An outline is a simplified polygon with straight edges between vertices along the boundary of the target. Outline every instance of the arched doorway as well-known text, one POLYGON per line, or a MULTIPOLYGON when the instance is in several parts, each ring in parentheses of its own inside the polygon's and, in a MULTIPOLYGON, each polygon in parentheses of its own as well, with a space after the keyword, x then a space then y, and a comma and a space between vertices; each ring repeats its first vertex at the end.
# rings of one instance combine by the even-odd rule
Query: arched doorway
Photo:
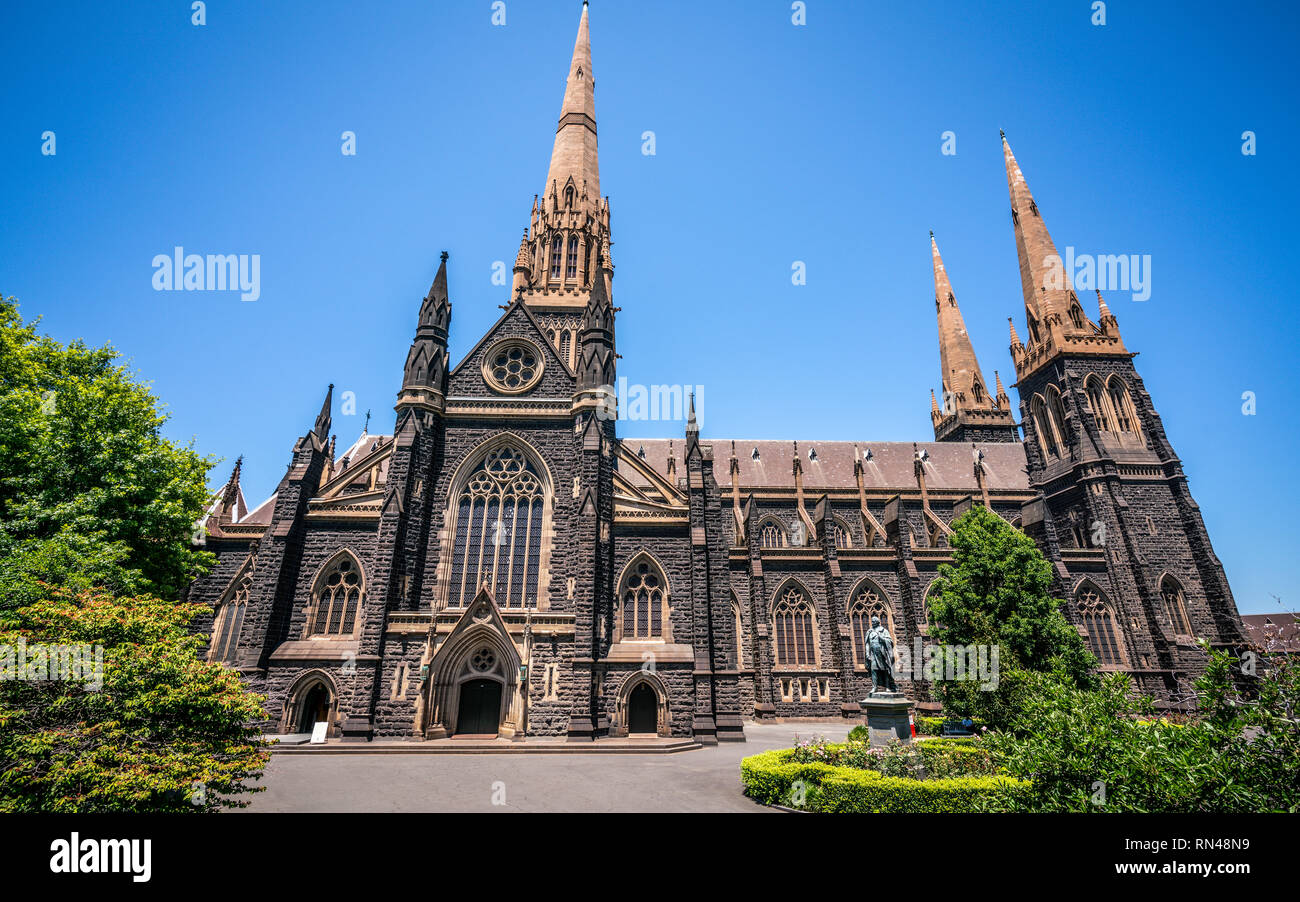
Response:
POLYGON ((470 679, 461 684, 459 697, 456 735, 497 735, 501 717, 502 686, 500 682, 492 679, 470 679))
POLYGON ((632 690, 628 702, 628 734, 656 734, 658 730, 658 704, 655 692, 649 685, 643 682, 632 690))
POLYGON ((300 707, 300 713, 297 733, 312 733, 316 722, 328 722, 331 698, 328 688, 320 683, 316 683, 307 693, 304 697, 300 707))

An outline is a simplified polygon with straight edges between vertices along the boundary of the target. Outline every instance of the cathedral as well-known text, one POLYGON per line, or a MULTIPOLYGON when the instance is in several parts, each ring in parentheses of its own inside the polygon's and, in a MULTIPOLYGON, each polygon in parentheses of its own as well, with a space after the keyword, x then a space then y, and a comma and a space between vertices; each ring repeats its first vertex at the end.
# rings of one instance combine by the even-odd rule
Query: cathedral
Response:
MULTIPOLYGON (((905 647, 928 635, 927 594, 949 553, 951 523, 980 504, 1032 537, 1053 567, 1053 592, 1105 671, 1123 671, 1163 705, 1175 704, 1177 683, 1205 667, 1197 636, 1219 647, 1242 644, 1242 628, 1231 591, 1177 457, 1107 303, 1097 292, 1095 321, 1069 285, 1054 285, 1045 269, 1056 248, 1005 135, 1002 143, 1025 306, 1024 339, 1012 321, 1010 339, 1018 412, 997 372, 990 385, 976 359, 949 276, 931 235, 942 388, 931 396, 932 442, 702 440, 693 402, 680 440, 621 437, 614 411, 617 361, 610 204, 601 194, 588 11, 584 2, 548 171, 515 257, 511 301, 495 325, 454 363, 447 339, 452 310, 447 253, 421 303, 397 395, 393 435, 362 434, 345 447, 331 434, 332 385, 314 425, 293 446, 287 472, 270 498, 249 510, 235 469, 206 516, 207 544, 218 562, 187 594, 211 607, 209 656, 238 670, 252 689, 267 695, 267 732, 304 733, 324 722, 328 735, 346 741, 549 736, 583 742, 642 733, 712 742, 744 740, 746 722, 768 719, 855 719, 871 685, 864 643, 873 616, 905 647)), ((901 679, 899 688, 933 709, 926 683, 901 679)))

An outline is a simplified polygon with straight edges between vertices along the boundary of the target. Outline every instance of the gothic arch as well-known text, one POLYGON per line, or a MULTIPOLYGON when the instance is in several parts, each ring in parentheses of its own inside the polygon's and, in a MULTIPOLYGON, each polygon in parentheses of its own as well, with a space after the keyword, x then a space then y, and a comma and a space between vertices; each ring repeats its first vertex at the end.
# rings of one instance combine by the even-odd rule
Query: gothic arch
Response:
POLYGON ((1066 414, 1062 397, 1060 390, 1054 384, 1048 384, 1046 391, 1046 404, 1055 439, 1060 450, 1060 457, 1065 458, 1070 456, 1069 448, 1070 444, 1065 425, 1066 414))
POLYGON ((239 635, 247 608, 252 576, 255 565, 255 556, 251 553, 240 566, 231 582, 214 608, 213 625, 207 660, 233 665, 237 658, 239 635))
POLYGON ((849 594, 846 607, 852 638, 854 661, 856 666, 865 667, 869 664, 866 653, 866 636, 871 627, 871 617, 881 616, 896 645, 900 642, 895 622, 893 604, 888 595, 875 580, 869 577, 862 577, 849 594))
POLYGON ((765 549, 789 547, 788 528, 776 516, 768 514, 759 521, 758 534, 760 547, 765 549))
POLYGON ((320 637, 353 638, 360 634, 366 601, 367 581, 360 555, 351 547, 345 546, 335 552, 318 567, 312 577, 310 600, 307 607, 303 638, 320 637))
POLYGON ((848 525, 847 521, 837 515, 833 517, 833 525, 835 544, 836 549, 853 548, 853 539, 852 532, 848 525))
POLYGON ((1166 570, 1161 575, 1158 582, 1160 594, 1166 615, 1169 619, 1175 634, 1182 636, 1188 636, 1193 635, 1192 625, 1186 603, 1186 596, 1182 583, 1166 570))
POLYGON ((1113 414, 1116 433, 1141 438, 1142 432, 1139 420, 1132 399, 1130 390, 1124 380, 1117 374, 1111 374, 1106 381, 1106 396, 1113 414))
POLYGON ((1031 416, 1037 437, 1039 446, 1046 460, 1050 461, 1060 457, 1060 447, 1053 428, 1047 403, 1042 394, 1035 393, 1030 402, 1031 416))
POLYGON ((1085 393, 1100 431, 1110 433, 1115 431, 1115 418, 1104 383, 1098 375, 1094 373, 1089 375, 1084 379, 1085 393))
POLYGON ((730 592, 731 609, 735 633, 735 670, 745 670, 744 655, 745 642, 744 637, 744 623, 743 608, 733 588, 730 592))
MULTIPOLYGON (((427 707, 427 725, 442 735, 454 735, 459 720, 462 685, 471 680, 488 680, 501 684, 501 696, 498 729, 502 735, 512 736, 521 728, 522 698, 519 682, 521 659, 515 643, 503 629, 495 610, 481 617, 473 616, 473 622, 453 633, 439 648, 430 661, 429 700, 427 707)), ((466 616, 477 613, 471 609, 466 616)))
POLYGON ((671 615, 673 597, 666 570, 654 553, 643 549, 632 556, 622 570, 617 581, 616 610, 614 642, 641 641, 672 642, 671 615), (627 610, 629 595, 634 595, 632 611, 627 610), (627 633, 629 624, 632 628, 632 634, 627 633), (641 609, 642 602, 649 606, 641 609), (643 609, 646 616, 642 619, 643 609))
POLYGON ((630 674, 622 683, 615 698, 615 707, 611 731, 620 736, 628 735, 630 725, 629 718, 629 702, 634 691, 640 686, 647 686, 656 696, 656 733, 660 736, 671 736, 671 714, 668 691, 656 673, 646 669, 638 669, 630 674))
POLYGON ((489 567, 490 583, 507 608, 535 607, 538 611, 549 609, 548 591, 552 548, 555 481, 545 459, 532 444, 515 432, 504 431, 487 438, 461 457, 453 470, 448 489, 443 528, 439 536, 441 550, 437 574, 437 608, 466 607, 472 603, 483 580, 485 560, 483 550, 489 514, 495 509, 504 531, 506 525, 503 507, 512 505, 507 557, 503 563, 498 544, 489 567), (501 460, 516 454, 523 470, 493 486, 491 493, 469 484, 475 477, 483 474, 490 460, 499 455, 501 460), (536 489, 525 492, 525 472, 537 481, 536 489), (474 564, 470 566, 470 541, 477 535, 474 564), (521 525, 517 518, 527 501, 527 520, 521 525), (513 494, 506 484, 511 480, 522 480, 513 494), (533 520, 536 503, 540 503, 540 521, 533 520), (476 518, 483 528, 471 536, 476 518), (537 564, 535 577, 530 568, 534 560, 537 564), (519 562, 519 573, 515 573, 515 560, 519 562), (474 585, 469 585, 472 568, 474 585))
POLYGON ((338 711, 340 694, 334 678, 325 670, 314 668, 300 675, 294 680, 286 694, 280 722, 280 732, 284 734, 311 732, 310 728, 304 730, 308 716, 315 716, 306 705, 317 701, 321 697, 312 693, 319 686, 327 696, 327 736, 335 736, 339 717, 338 711))
POLYGON ((769 608, 772 625, 773 659, 777 668, 815 668, 819 664, 821 657, 816 608, 811 594, 801 581, 792 576, 782 582, 770 600, 769 608))
POLYGON ((1103 668, 1121 668, 1127 666, 1128 659, 1122 624, 1114 607, 1104 591, 1090 579, 1086 578, 1079 582, 1074 591, 1073 596, 1076 612, 1085 631, 1088 646, 1103 668))

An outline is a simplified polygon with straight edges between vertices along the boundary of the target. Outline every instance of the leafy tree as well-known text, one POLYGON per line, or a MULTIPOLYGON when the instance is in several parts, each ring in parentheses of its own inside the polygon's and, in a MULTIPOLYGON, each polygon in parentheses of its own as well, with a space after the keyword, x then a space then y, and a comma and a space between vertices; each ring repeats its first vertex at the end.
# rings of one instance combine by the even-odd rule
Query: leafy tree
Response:
MULTIPOLYGON (((209 495, 205 476, 214 461, 161 436, 166 418, 148 386, 137 382, 111 347, 89 348, 77 340, 65 346, 36 332, 37 321, 23 323, 13 298, 0 300, 0 585, 13 589, 41 582, 87 582, 124 593, 150 593, 173 598, 211 562, 211 556, 190 542, 209 495)), ((0 608, 21 603, 29 594, 0 595, 0 608)))
POLYGON ((1294 716, 1300 696, 1294 663, 1284 659, 1253 682, 1234 670, 1233 656, 1206 646, 1210 664, 1194 686, 1198 711, 1181 724, 1155 717, 1152 698, 1134 690, 1125 674, 1107 675, 1096 689, 1080 688, 1059 675, 1032 674, 1033 687, 1009 729, 981 739, 1010 774, 1032 782, 1017 803, 1028 811, 1193 812, 1300 812, 1300 725, 1294 716), (1242 684, 1252 685, 1245 695, 1242 684))
MULTIPOLYGON (((56 590, 35 603, 4 615, 0 628, 0 668, 9 669, 0 683, 0 812, 212 811, 222 807, 243 807, 238 795, 258 790, 247 782, 258 778, 267 758, 266 743, 249 723, 265 718, 260 697, 245 692, 238 674, 198 655, 204 641, 188 627, 205 606, 164 601, 150 596, 118 598, 110 594, 56 590), (39 646, 102 647, 102 671, 76 674, 80 679, 18 679, 19 649, 32 661, 39 646)), ((35 675, 55 677, 54 671, 35 675)))
POLYGON ((983 506, 976 506, 954 522, 950 542, 954 564, 940 566, 937 588, 928 601, 935 626, 933 636, 940 644, 997 646, 999 651, 999 687, 987 692, 975 680, 939 682, 937 691, 948 713, 977 717, 994 726, 1006 724, 1016 713, 1029 685, 1025 673, 1058 672, 1074 685, 1088 685, 1095 662, 1075 628, 1070 625, 1062 612, 1063 602, 1050 597, 1051 567, 1033 541, 983 506))
POLYGON ((24 323, 13 300, 0 300, 0 811, 206 811, 237 804, 266 761, 265 745, 248 723, 265 719, 260 697, 245 693, 237 674, 199 656, 203 641, 189 628, 204 606, 176 603, 183 588, 212 561, 189 540, 209 496, 204 480, 212 461, 160 435, 166 418, 148 387, 137 382, 111 347, 92 349, 77 341, 65 346, 36 332, 36 322, 24 323), (38 663, 53 649, 98 649, 103 661, 92 680, 49 679, 48 665, 30 673, 21 663, 27 653, 38 663))

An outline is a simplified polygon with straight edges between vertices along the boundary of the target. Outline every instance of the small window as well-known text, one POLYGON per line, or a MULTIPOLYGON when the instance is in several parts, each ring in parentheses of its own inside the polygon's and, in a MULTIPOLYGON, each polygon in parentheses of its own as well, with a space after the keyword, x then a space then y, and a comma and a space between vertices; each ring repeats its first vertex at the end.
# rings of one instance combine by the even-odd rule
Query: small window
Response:
POLYGON ((351 636, 354 632, 363 589, 363 580, 359 563, 350 554, 344 553, 319 578, 313 599, 314 609, 309 626, 309 636, 351 636))
POLYGON ((578 237, 574 235, 569 238, 566 268, 566 277, 570 279, 575 278, 577 273, 578 237))
POLYGON ((552 278, 559 279, 561 272, 563 244, 561 236, 557 234, 552 241, 550 274, 552 278))

